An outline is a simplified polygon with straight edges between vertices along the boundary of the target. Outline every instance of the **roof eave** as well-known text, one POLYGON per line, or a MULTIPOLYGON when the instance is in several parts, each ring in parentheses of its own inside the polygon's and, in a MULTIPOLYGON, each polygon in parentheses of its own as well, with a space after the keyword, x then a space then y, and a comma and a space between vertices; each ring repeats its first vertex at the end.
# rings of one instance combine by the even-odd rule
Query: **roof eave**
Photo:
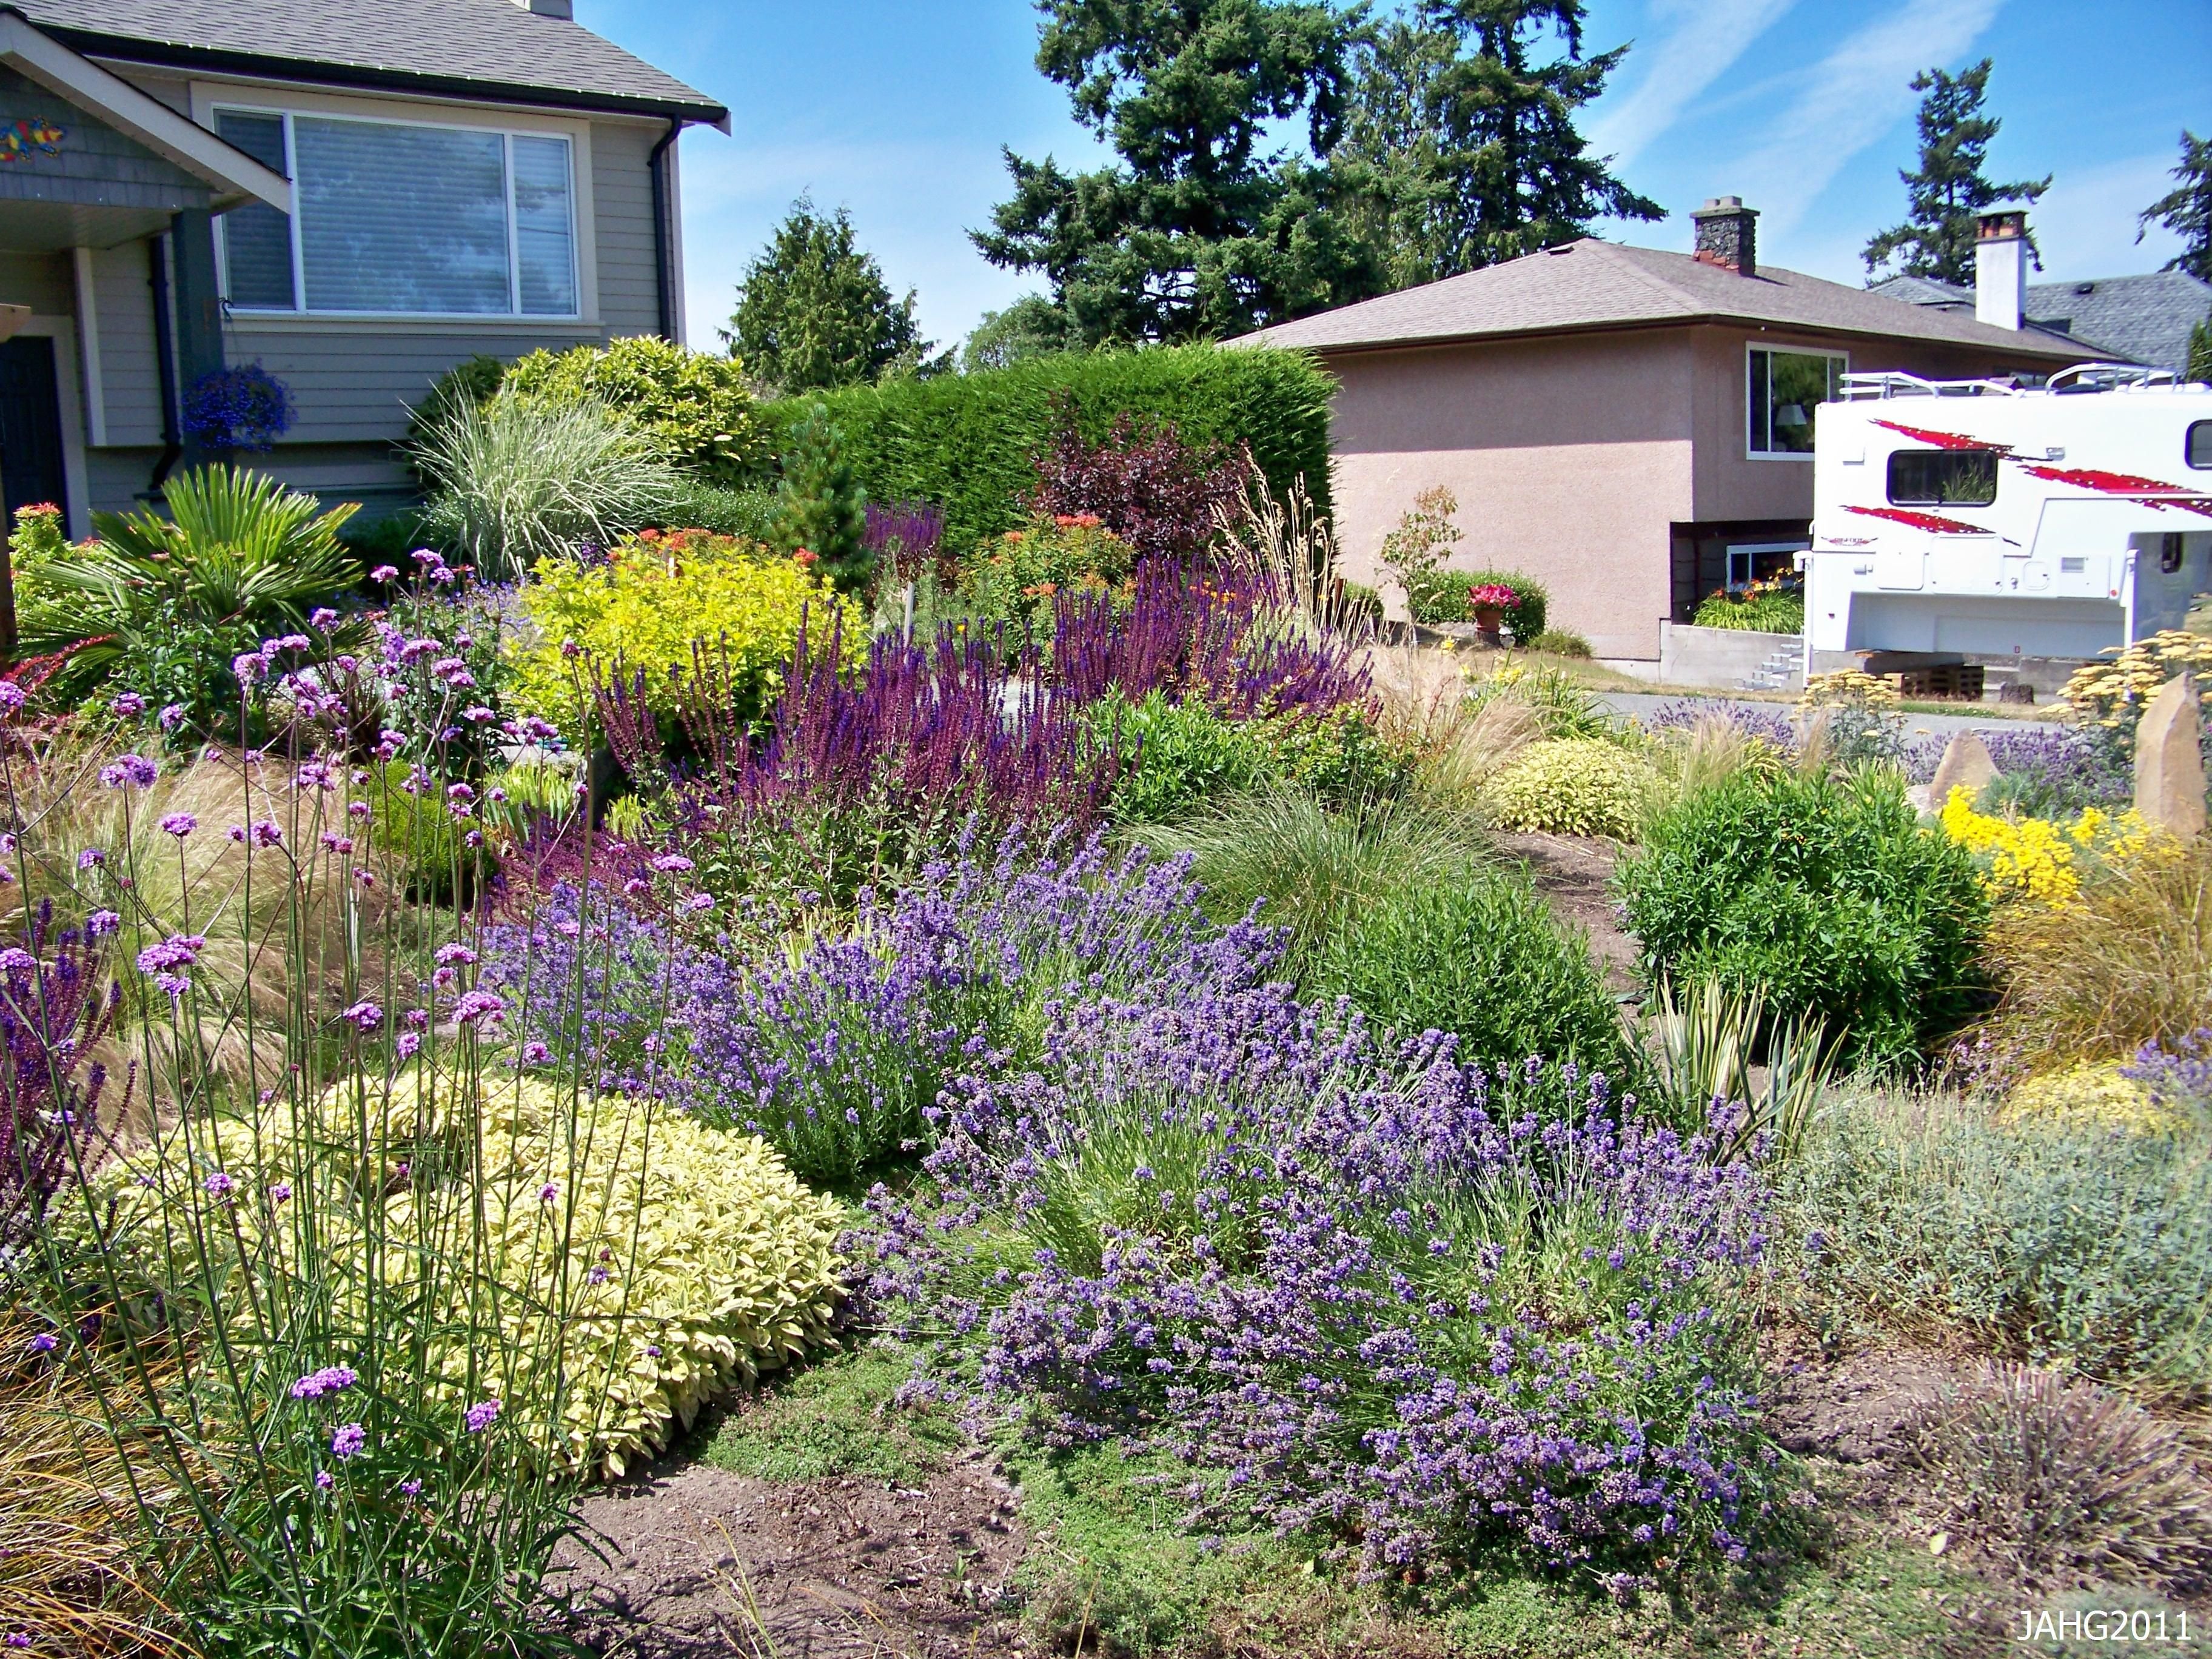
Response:
POLYGON ((598 93, 456 76, 435 76, 409 70, 213 48, 57 26, 44 27, 44 33, 83 55, 118 61, 295 81, 416 93, 457 99, 657 117, 708 126, 727 134, 731 131, 729 109, 707 100, 690 100, 598 93))
POLYGON ((1582 335, 1626 332, 1701 325, 1715 325, 1817 335, 1832 335, 1966 349, 2007 349, 2063 364, 2083 361, 2084 343, 2010 343, 1956 339, 1850 327, 1831 324, 1799 324, 1723 313, 1696 313, 1679 316, 1559 325, 1511 330, 1493 330, 1446 335, 1419 335, 1339 343, 1313 343, 1269 337, 1263 334, 1244 337, 1247 343, 1325 354, 1377 352, 1582 335))

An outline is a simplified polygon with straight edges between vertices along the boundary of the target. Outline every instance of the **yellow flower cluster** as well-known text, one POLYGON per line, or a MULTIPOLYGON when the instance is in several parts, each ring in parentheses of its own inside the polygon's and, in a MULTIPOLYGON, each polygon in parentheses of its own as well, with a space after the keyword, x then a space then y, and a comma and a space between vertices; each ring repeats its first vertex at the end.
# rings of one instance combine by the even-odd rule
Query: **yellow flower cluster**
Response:
POLYGON ((659 714, 673 716, 679 706, 678 678, 693 673, 695 642, 703 647, 719 671, 725 661, 733 701, 748 717, 765 708, 777 694, 799 629, 824 641, 842 622, 842 649, 848 666, 864 659, 868 633, 860 609, 802 562, 733 538, 695 532, 626 539, 599 566, 541 559, 520 598, 539 639, 518 653, 516 698, 520 707, 569 731, 579 719, 578 668, 562 648, 571 643, 579 649, 586 687, 594 669, 608 677, 647 671, 647 702, 659 714))
POLYGON ((2080 892, 2083 864, 2121 864, 2141 854, 2150 845, 2154 831, 2132 809, 2116 815, 2092 806, 2066 826, 2034 817, 2012 819, 1977 811, 1968 789, 1954 787, 1941 810, 1941 823, 1948 836, 1988 862, 1984 884, 1993 897, 2057 905, 2072 901, 2080 892))
POLYGON ((2205 705, 2212 708, 2212 636, 2168 629, 2120 649, 2106 651, 2102 659, 2075 670, 2059 695, 2077 719, 2109 728, 2128 725, 2139 717, 2142 705, 2166 683, 2186 671, 2197 676, 2205 705))
POLYGON ((2185 1119, 2155 1102, 2146 1085, 2122 1075, 2123 1060, 2079 1063, 2067 1070, 2030 1079, 2012 1091, 1997 1113, 1999 1121, 2008 1123, 2041 1122, 2097 1128, 2116 1128, 2139 1134, 2170 1133, 2184 1127, 2185 1119))
POLYGON ((1799 703, 1803 709, 1858 706, 1885 707, 1895 705, 1900 699, 1893 681, 1852 669, 1808 677, 1799 703))

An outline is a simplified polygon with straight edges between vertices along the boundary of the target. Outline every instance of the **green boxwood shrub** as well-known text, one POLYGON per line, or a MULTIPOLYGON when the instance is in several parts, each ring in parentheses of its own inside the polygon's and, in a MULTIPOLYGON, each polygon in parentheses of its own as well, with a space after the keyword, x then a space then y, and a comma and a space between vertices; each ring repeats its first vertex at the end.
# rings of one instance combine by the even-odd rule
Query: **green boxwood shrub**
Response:
POLYGON ((981 373, 894 381, 761 406, 778 453, 815 400, 827 403, 869 500, 925 500, 945 505, 946 545, 963 549, 1020 526, 1026 515, 1021 500, 1037 483, 1033 459, 1050 447, 1060 425, 1055 401, 1071 398, 1084 440, 1103 443, 1121 414, 1173 422, 1183 440, 1193 445, 1246 446, 1279 500, 1301 478, 1320 509, 1328 510, 1330 376, 1311 357, 1282 350, 1195 345, 1126 351, 1055 355, 981 373))
POLYGON ((1955 1029, 1976 1006, 1984 985, 1976 963, 1988 920, 1988 902, 1970 855, 1942 834, 1923 830, 1895 775, 1878 771, 1842 779, 1744 772, 1687 798, 1648 828, 1644 855, 1622 867, 1618 880, 1629 928, 1643 946, 1642 970, 1651 986, 1714 978, 1730 987, 1761 992, 1774 1018, 1814 1013, 1846 1035, 1846 1055, 1878 1063, 1906 1060, 1955 1029))
POLYGON ((1423 579, 1408 595, 1409 612, 1415 622, 1428 625, 1473 621, 1468 593, 1476 586, 1496 583, 1511 587, 1519 597, 1519 603, 1505 611, 1504 621, 1517 642, 1531 641, 1546 630, 1549 595, 1542 586, 1522 573, 1495 569, 1468 571, 1444 568, 1423 579))
POLYGON ((1516 1062, 1533 1055, 1568 1057, 1619 1078, 1626 1050, 1617 1007, 1583 938, 1560 928, 1524 875, 1473 866, 1454 879, 1410 885, 1391 891, 1330 939, 1319 953, 1310 988, 1320 995, 1346 995, 1375 1024, 1412 1034, 1431 1029, 1457 1035, 1462 1059, 1516 1062))

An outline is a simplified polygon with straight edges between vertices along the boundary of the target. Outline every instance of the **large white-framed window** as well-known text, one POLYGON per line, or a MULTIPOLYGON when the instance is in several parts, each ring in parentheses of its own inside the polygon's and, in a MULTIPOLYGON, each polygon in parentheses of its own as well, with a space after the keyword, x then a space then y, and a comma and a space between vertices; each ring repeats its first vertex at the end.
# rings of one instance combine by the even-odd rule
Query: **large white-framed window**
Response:
POLYGON ((235 313, 365 317, 569 319, 580 315, 574 155, 570 139, 558 134, 257 107, 219 106, 213 112, 219 136, 292 179, 294 210, 288 215, 258 204, 235 209, 218 218, 224 300, 235 313))
POLYGON ((1809 459, 1812 454, 1818 406, 1838 395, 1842 378, 1848 370, 1848 355, 1790 348, 1753 345, 1747 348, 1747 453, 1750 459, 1809 459))

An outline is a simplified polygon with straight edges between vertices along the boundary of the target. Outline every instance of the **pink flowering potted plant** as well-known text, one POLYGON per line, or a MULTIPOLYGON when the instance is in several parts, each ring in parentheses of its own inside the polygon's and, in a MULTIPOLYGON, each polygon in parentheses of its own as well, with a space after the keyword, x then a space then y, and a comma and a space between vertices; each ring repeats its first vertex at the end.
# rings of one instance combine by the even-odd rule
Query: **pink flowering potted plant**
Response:
POLYGON ((1515 589, 1503 583, 1490 582, 1476 585, 1468 589, 1468 604, 1483 643, 1494 647, 1502 646, 1501 630, 1505 613, 1520 602, 1515 589))

